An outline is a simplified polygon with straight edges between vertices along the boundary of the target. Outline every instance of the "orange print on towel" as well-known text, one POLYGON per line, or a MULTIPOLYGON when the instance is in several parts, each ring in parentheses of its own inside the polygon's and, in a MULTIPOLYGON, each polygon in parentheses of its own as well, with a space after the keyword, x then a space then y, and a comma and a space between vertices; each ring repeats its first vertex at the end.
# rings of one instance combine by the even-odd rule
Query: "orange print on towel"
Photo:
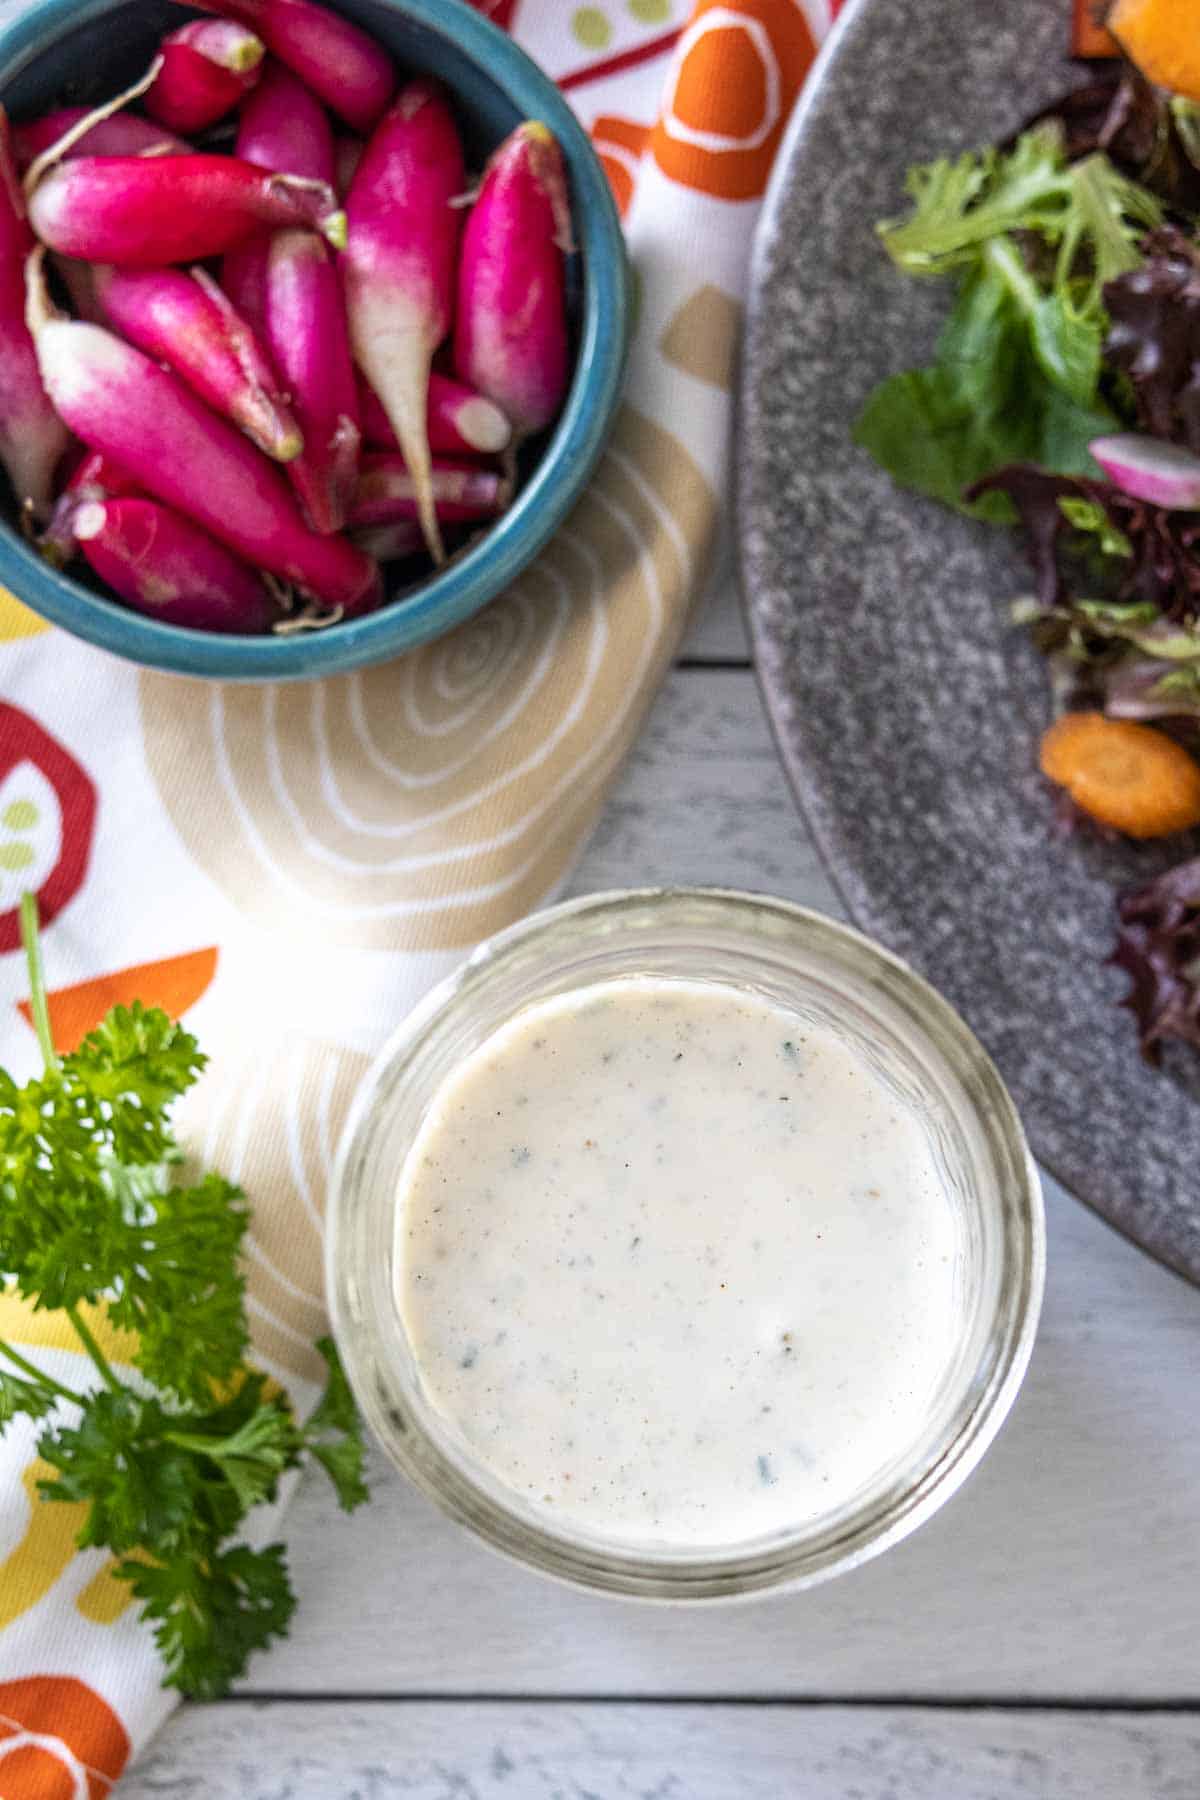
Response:
MULTIPOLYGON (((51 992, 47 1000, 54 1046, 62 1055, 73 1051, 115 1005, 129 1005, 137 998, 148 1008, 159 1007, 175 1020, 200 999, 210 985, 216 970, 218 953, 213 946, 163 960, 130 967, 51 992)), ((32 1025, 29 1001, 19 1001, 19 1010, 32 1025)))
POLYGON ((603 115, 596 118, 591 133, 594 146, 607 175, 622 217, 626 216, 634 191, 637 166, 650 133, 650 127, 618 116, 603 115))
POLYGON ((39 1675, 0 1684, 0 1792, 5 1800, 107 1800, 129 1759, 130 1741, 114 1711, 87 1684, 68 1676, 39 1675))
POLYGON ((698 0, 691 22, 679 41, 661 115, 652 137, 653 154, 664 174, 681 184, 728 201, 750 200, 763 193, 792 105, 816 54, 816 44, 798 0, 698 0))

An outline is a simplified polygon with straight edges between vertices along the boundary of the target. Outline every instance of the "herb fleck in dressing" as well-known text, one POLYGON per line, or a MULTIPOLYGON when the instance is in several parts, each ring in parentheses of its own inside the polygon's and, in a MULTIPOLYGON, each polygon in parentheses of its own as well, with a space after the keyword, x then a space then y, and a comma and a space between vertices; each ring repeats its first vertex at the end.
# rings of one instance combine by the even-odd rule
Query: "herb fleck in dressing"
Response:
POLYGON ((915 1115, 842 1038, 764 999, 715 984, 643 978, 600 983, 525 1009, 491 1037, 442 1084, 401 1174, 397 1211, 399 1305, 427 1395, 479 1462, 549 1519, 618 1542, 719 1548, 806 1523, 843 1502, 914 1442, 956 1344, 957 1229, 925 1132, 915 1115))

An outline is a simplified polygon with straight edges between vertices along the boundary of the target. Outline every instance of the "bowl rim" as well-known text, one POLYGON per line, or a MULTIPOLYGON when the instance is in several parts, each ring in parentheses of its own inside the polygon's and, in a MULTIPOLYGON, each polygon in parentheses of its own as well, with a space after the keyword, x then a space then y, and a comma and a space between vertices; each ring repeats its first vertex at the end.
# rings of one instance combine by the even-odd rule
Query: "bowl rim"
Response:
MULTIPOLYGON (((446 40, 484 70, 526 117, 540 117, 557 136, 567 163, 582 276, 581 325, 575 366, 565 406, 535 470, 508 511, 479 541, 409 597, 387 602, 378 611, 324 631, 265 637, 215 634, 153 620, 99 594, 48 565, 4 520, 0 520, 0 582, 41 617, 102 649, 158 671, 229 680, 256 681, 311 679, 378 663, 429 641, 467 620, 504 590, 548 542, 579 497, 604 445, 620 398, 629 336, 630 286, 623 231, 607 177, 584 128, 553 82, 505 32, 460 0, 382 0, 385 6, 446 40)), ((0 88, 67 29, 119 10, 125 0, 41 0, 0 30, 0 88)))

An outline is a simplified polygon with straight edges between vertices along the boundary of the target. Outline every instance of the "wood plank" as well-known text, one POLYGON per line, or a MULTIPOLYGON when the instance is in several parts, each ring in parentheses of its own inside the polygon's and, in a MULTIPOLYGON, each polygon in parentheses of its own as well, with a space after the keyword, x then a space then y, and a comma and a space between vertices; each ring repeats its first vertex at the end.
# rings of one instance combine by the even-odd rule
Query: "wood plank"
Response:
POLYGON ((1031 1800, 1194 1800, 1200 1757, 1200 1719, 1195 1715, 1112 1715, 1006 1711, 698 1706, 364 1703, 307 1705, 294 1703, 188 1708, 169 1725, 121 1790, 122 1800, 402 1800, 1031 1800))
MULTIPOLYGON (((1200 1689, 1200 1449, 1195 1400, 1200 1363, 1200 1296, 1125 1244, 1076 1202, 1050 1191, 1050 1277, 1043 1326, 1025 1396, 984 1466, 938 1519, 880 1561, 809 1594, 690 1614, 623 1605, 558 1588, 498 1560, 461 1533, 374 1458, 375 1504, 345 1521, 315 1482, 298 1495, 287 1531, 302 1605, 290 1639, 254 1665, 248 1692, 495 1693, 655 1695, 1195 1697, 1200 1689)), ((834 899, 784 789, 750 674, 691 671, 670 678, 572 885, 575 892, 620 883, 708 880, 765 888, 829 909, 834 899)))
POLYGON ((713 552, 711 575, 706 587, 696 600, 681 654, 686 660, 705 662, 749 661, 750 650, 738 594, 734 551, 727 535, 718 539, 713 552))
POLYGON ((838 909, 834 891, 789 794, 761 708, 755 678, 750 671, 673 670, 612 793, 568 892, 578 894, 616 886, 680 882, 768 890, 827 911, 838 909))

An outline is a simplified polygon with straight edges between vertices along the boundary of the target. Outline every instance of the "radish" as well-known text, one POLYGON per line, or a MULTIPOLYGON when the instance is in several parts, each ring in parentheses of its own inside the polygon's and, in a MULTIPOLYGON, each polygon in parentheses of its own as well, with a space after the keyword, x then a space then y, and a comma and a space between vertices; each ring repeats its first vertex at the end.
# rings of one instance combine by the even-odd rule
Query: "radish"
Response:
POLYGON ((369 131, 379 121, 395 91, 395 76, 390 56, 369 35, 342 16, 308 0, 204 0, 198 9, 238 20, 256 33, 279 60, 287 64, 336 114, 357 131, 369 131))
POLYGON ((465 179, 461 144, 451 111, 437 83, 423 79, 407 83, 370 139, 347 196, 348 239, 344 259, 347 306, 353 354, 380 399, 414 477, 420 521, 435 562, 444 560, 432 489, 426 415, 431 359, 451 323, 460 213, 452 203, 462 194, 465 179))
POLYGON ((1096 438, 1088 445, 1092 455, 1114 484, 1132 497, 1168 510, 1200 510, 1200 457, 1183 447, 1159 438, 1135 433, 1123 433, 1096 438))
POLYGON ((565 250, 570 245, 570 215, 565 170, 560 147, 546 126, 535 120, 519 125, 489 160, 477 199, 466 224, 458 273, 458 303, 453 360, 459 376, 496 403, 510 420, 519 439, 545 429, 560 410, 568 387, 570 357, 565 300, 565 250))
POLYGON ((268 58, 258 85, 242 104, 235 149, 239 158, 280 173, 299 176, 335 185, 335 160, 333 131, 326 112, 312 92, 281 63, 268 58))
POLYGON ((48 526, 38 541, 39 551, 53 564, 60 567, 71 561, 76 552, 74 521, 80 507, 84 502, 141 495, 142 489, 120 464, 98 452, 85 452, 55 503, 48 526))
POLYGON ((53 408, 40 375, 35 349, 25 318, 24 264, 34 243, 12 154, 7 116, 0 107, 0 461, 8 475, 18 506, 40 518, 49 512, 56 466, 68 447, 69 433, 53 408))
MULTIPOLYGON (((444 453, 496 455, 506 449, 512 437, 511 427, 501 410, 466 386, 434 371, 430 378, 427 407, 427 430, 431 451, 444 453)), ((380 448, 398 449, 398 443, 379 398, 361 373, 359 377, 359 404, 365 441, 380 448)))
POLYGON ((145 614, 171 624, 218 632, 262 634, 278 613, 262 579, 189 519, 152 500, 137 498, 83 501, 76 511, 72 528, 79 548, 95 574, 129 604, 145 614))
POLYGON ((85 498, 115 498, 136 495, 142 492, 137 482, 117 460, 100 452, 89 451, 84 454, 71 475, 63 491, 63 497, 71 495, 76 503, 85 498))
MULTIPOLYGON (((389 525, 405 519, 420 519, 420 503, 417 483, 402 456, 393 451, 364 455, 350 513, 350 525, 355 528, 389 525)), ((439 518, 446 523, 467 522, 495 516, 508 504, 509 483, 495 471, 482 468, 476 464, 445 459, 432 462, 430 487, 439 518)))
POLYGON ((28 205, 34 232, 47 246, 68 256, 129 267, 154 268, 173 263, 201 261, 245 240, 261 225, 298 225, 320 230, 334 244, 344 243, 345 215, 338 210, 332 189, 325 183, 269 172, 233 156, 193 154, 167 157, 83 157, 58 163, 37 184, 28 205))
POLYGON ((419 526, 414 520, 399 520, 391 524, 363 527, 352 534, 353 540, 362 550, 381 564, 406 559, 425 552, 424 540, 419 526))
MULTIPOLYGON (((187 154, 191 147, 180 138, 153 122, 131 113, 120 111, 97 123, 66 152, 64 156, 104 155, 187 154)), ((69 107, 53 111, 27 124, 13 127, 13 137, 18 169, 24 172, 34 160, 48 150, 88 115, 90 108, 69 107)))
POLYGON ((271 239, 271 232, 258 232, 244 243, 227 252, 221 261, 220 278, 222 289, 233 308, 260 342, 267 342, 267 326, 265 297, 267 264, 271 239))
POLYGON ((349 136, 341 136, 336 139, 334 150, 335 158, 335 190, 343 200, 348 193, 365 147, 362 139, 349 136))
POLYGON ((299 456, 304 445, 301 430, 280 386, 268 354, 207 271, 117 269, 100 266, 94 270, 96 297, 105 318, 130 342, 174 370, 212 408, 238 425, 265 454, 284 463, 299 456))
POLYGON ((322 240, 310 232, 288 231, 275 234, 269 248, 266 290, 267 338, 278 369, 291 394, 303 435, 303 451, 288 471, 310 526, 322 534, 341 530, 354 489, 360 444, 357 396, 340 281, 334 261, 322 240))
POLYGON ((343 538, 321 537, 304 527, 283 475, 232 426, 217 417, 171 373, 103 328, 63 319, 50 307, 40 249, 32 251, 27 267, 27 317, 45 386, 62 418, 87 445, 117 459, 148 493, 187 514, 251 564, 276 575, 348 614, 370 611, 382 597, 377 565, 343 538))
MULTIPOLYGON (((268 57, 261 80, 241 109, 235 149, 241 159, 278 172, 333 184, 335 170, 333 132, 325 110, 310 91, 282 63, 268 57)), ((221 284, 234 307, 265 343, 267 335, 265 294, 270 232, 260 231, 225 255, 221 270, 221 284)))
POLYGON ((191 21, 163 39, 159 52, 162 66, 142 102, 153 119, 170 130, 186 135, 202 131, 229 113, 258 82, 265 50, 262 41, 242 25, 223 19, 191 21))

